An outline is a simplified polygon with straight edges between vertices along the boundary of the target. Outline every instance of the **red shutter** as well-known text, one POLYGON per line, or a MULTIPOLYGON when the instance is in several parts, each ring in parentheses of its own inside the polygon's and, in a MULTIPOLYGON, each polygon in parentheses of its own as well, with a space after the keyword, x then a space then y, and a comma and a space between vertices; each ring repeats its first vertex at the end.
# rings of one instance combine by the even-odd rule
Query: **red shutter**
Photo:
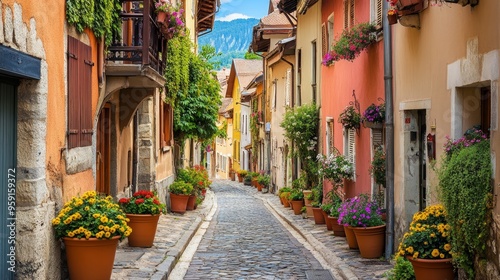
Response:
POLYGON ((92 61, 92 54, 91 47, 84 44, 80 42, 80 51, 82 59, 79 63, 81 71, 81 80, 80 87, 81 91, 80 96, 81 115, 80 124, 81 131, 80 140, 81 138, 80 147, 88 146, 92 145, 93 122, 92 113, 92 68, 94 64, 92 61))
POLYGON ((68 36, 68 108, 68 148, 72 148, 80 146, 80 92, 78 82, 79 73, 78 72, 78 63, 81 58, 79 55, 79 41, 72 37, 68 36))

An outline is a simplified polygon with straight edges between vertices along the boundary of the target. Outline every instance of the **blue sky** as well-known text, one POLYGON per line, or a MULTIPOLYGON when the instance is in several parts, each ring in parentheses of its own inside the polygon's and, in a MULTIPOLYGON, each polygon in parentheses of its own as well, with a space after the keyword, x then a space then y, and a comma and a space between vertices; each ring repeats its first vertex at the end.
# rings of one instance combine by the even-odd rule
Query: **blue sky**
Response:
POLYGON ((216 15, 216 20, 230 21, 231 20, 241 18, 257 18, 259 19, 268 14, 269 0, 221 0, 221 4, 219 12, 216 15))

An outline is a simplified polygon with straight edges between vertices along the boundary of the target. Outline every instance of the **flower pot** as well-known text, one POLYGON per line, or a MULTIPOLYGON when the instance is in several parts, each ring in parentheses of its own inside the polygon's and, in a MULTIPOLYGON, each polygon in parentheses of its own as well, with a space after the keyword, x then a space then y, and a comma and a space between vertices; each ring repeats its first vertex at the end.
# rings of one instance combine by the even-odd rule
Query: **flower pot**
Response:
POLYGON ((251 184, 253 187, 257 187, 258 182, 256 178, 252 178, 251 184))
POLYGON ((171 193, 170 194, 170 201, 171 207, 170 207, 172 212, 180 213, 182 214, 186 212, 187 204, 189 197, 189 195, 179 195, 171 193))
POLYGON ((312 209, 313 213, 313 217, 314 217, 315 224, 325 224, 325 217, 323 216, 322 209, 318 207, 318 208, 313 207, 312 209))
POLYGON ((166 19, 167 15, 167 13, 162 11, 160 11, 157 13, 157 17, 156 21, 159 23, 164 23, 166 19))
POLYGON ((243 182, 243 176, 239 174, 238 175, 238 180, 240 183, 243 182))
POLYGON ((385 243, 385 235, 386 225, 370 227, 352 227, 360 250, 361 257, 370 259, 377 258, 381 257, 384 253, 385 243))
MULTIPOLYGON (((365 127, 370 128, 380 129, 383 128, 383 123, 381 123, 365 121, 364 123, 365 127)), ((395 24, 396 22, 397 24, 397 16, 396 14, 394 15, 396 20, 395 24)), ((389 22, 391 25, 390 21, 390 17, 392 17, 388 15, 389 22)), ((393 22, 392 24, 394 24, 393 22)))
POLYGON ((334 234, 332 235, 336 236, 343 237, 347 236, 345 234, 344 226, 338 224, 338 217, 336 217, 328 216, 328 220, 330 221, 334 234))
POLYGON ((284 204, 283 199, 280 195, 279 197, 280 203, 282 206, 284 204))
POLYGON ((104 279, 110 279, 113 267, 115 255, 120 236, 116 236, 110 239, 102 239, 92 238, 88 239, 68 238, 66 237, 62 238, 65 245, 69 274, 71 280, 104 279))
POLYGON ((452 262, 452 258, 442 259, 415 259, 407 255, 407 258, 412 264, 415 274, 416 280, 454 280, 454 274, 452 262))
POLYGON ((359 249, 355 234, 352 227, 350 226, 344 226, 344 232, 345 230, 346 239, 350 250, 351 249, 359 249))
POLYGON ((191 211, 195 209, 196 197, 195 195, 190 195, 187 202, 186 209, 187 211, 191 211))
POLYGON ((312 201, 306 198, 308 195, 312 193, 312 191, 310 190, 303 190, 304 200, 305 206, 310 206, 312 201))
POLYGON ((283 205, 285 208, 290 207, 290 204, 288 199, 284 198, 283 199, 283 205))
POLYGON ((303 200, 292 200, 291 203, 293 206, 293 210, 295 215, 300 215, 301 213, 302 208, 304 205, 304 204, 303 200))
POLYGON ((257 182, 257 189, 260 193, 262 191, 263 185, 257 182))
POLYGON ((389 25, 392 25, 397 23, 398 21, 398 17, 396 13, 394 14, 388 14, 387 16, 389 25))
POLYGON ((322 213, 324 217, 326 226, 328 231, 332 231, 333 230, 331 221, 332 220, 328 219, 328 214, 324 211, 322 209, 322 213))
POLYGON ((128 245, 131 247, 141 247, 148 248, 152 246, 153 244, 158 222, 160 215, 158 214, 154 215, 148 214, 125 214, 131 220, 127 223, 132 229, 132 233, 128 237, 128 245))

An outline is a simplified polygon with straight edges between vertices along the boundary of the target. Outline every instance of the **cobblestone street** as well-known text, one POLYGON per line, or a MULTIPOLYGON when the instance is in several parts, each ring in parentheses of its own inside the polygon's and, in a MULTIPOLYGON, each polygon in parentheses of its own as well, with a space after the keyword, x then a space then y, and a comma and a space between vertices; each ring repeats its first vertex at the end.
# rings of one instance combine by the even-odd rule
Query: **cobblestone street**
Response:
POLYGON ((215 215, 200 243, 187 272, 184 279, 301 279, 307 279, 306 271, 324 269, 311 252, 296 240, 290 233, 268 210, 261 199, 255 197, 246 191, 227 181, 215 181, 212 189, 215 193, 218 205, 215 215))

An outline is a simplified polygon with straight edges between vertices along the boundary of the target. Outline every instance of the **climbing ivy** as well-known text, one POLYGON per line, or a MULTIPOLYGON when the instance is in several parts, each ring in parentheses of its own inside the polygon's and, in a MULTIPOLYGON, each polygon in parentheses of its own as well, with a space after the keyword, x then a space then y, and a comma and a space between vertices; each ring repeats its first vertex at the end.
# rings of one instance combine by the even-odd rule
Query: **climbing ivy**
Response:
POLYGON ((104 37, 105 45, 107 46, 111 44, 113 36, 119 37, 121 28, 121 20, 120 16, 121 6, 119 0, 66 0, 66 18, 69 24, 74 26, 78 32, 82 32, 87 28, 91 29, 97 38, 101 38, 104 37))
POLYGON ((177 106, 177 96, 184 96, 188 94, 189 74, 189 63, 191 55, 191 51, 192 43, 188 36, 176 36, 168 41, 167 50, 167 55, 165 76, 166 82, 165 86, 167 91, 167 97, 166 102, 175 107, 177 106))

